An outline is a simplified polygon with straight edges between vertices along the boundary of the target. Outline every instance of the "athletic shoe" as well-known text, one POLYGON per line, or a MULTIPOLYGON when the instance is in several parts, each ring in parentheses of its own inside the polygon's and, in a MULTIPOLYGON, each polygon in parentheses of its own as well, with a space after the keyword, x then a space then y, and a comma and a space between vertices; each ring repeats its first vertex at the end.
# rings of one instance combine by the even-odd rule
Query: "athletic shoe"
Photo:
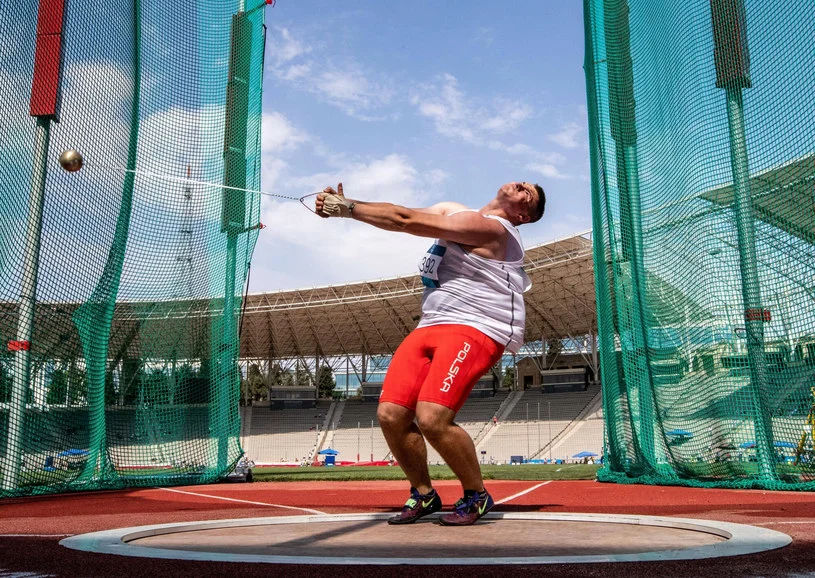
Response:
POLYGON ((474 493, 459 500, 455 505, 452 513, 443 515, 439 517, 439 524, 447 526, 464 526, 473 524, 493 508, 494 504, 493 498, 485 490, 482 494, 474 493))
POLYGON ((436 512, 442 509, 442 503, 438 493, 432 490, 430 494, 421 495, 415 487, 410 488, 411 495, 398 515, 392 517, 387 520, 388 524, 396 525, 413 523, 420 518, 436 512))

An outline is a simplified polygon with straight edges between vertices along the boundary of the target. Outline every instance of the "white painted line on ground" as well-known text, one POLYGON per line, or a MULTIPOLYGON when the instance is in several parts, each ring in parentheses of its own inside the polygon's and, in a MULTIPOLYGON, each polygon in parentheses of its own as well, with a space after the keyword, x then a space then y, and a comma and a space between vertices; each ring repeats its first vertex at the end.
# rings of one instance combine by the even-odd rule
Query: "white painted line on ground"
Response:
MULTIPOLYGON (((65 538, 59 545, 81 551, 171 560, 188 560, 251 563, 319 564, 329 569, 338 565, 512 565, 695 560, 764 552, 784 547, 793 542, 791 537, 777 531, 753 526, 706 520, 644 516, 589 514, 500 513, 490 512, 484 517, 488 520, 535 520, 547 522, 579 522, 621 524, 629 526, 654 526, 710 534, 725 540, 697 547, 618 554, 605 553, 571 556, 501 556, 500 547, 494 556, 448 557, 443 546, 439 547, 439 556, 401 558, 389 556, 354 556, 354 547, 344 551, 345 556, 311 556, 298 553, 295 545, 287 555, 250 554, 243 552, 220 552, 172 549, 140 545, 139 539, 177 533, 244 527, 280 526, 290 524, 383 522, 393 514, 351 514, 327 516, 280 516, 262 518, 164 524, 104 531, 65 538)), ((263 534, 274 534, 275 527, 263 534)), ((324 530, 318 528, 311 536, 324 530)))
POLYGON ((26 572, 8 571, 4 569, 0 568, 0 578, 55 578, 56 575, 50 574, 40 574, 33 572, 26 572))
POLYGON ((529 493, 547 484, 551 483, 551 480, 549 480, 536 485, 523 491, 510 496, 496 502, 496 506, 507 502, 524 495, 529 493))
POLYGON ((306 508, 289 506, 271 503, 267 503, 238 499, 211 495, 186 491, 170 488, 157 488, 154 489, 200 497, 215 499, 248 504, 285 509, 298 510, 320 515, 327 515, 327 513, 322 511, 306 508))
POLYGON ((786 521, 774 522, 756 523, 751 525, 761 526, 778 525, 789 525, 802 524, 806 525, 807 524, 811 525, 815 524, 815 520, 811 521, 786 521))
POLYGON ((36 537, 40 538, 57 537, 70 537, 75 535, 73 534, 23 534, 21 533, 15 534, 0 534, 0 538, 5 537, 36 537))

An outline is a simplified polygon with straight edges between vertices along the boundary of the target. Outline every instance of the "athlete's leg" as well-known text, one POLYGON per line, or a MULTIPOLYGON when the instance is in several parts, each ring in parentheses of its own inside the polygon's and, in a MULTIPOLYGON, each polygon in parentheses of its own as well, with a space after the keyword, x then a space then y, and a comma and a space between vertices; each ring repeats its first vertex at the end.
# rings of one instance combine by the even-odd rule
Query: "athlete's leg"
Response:
POLYGON ((426 330, 419 329, 411 332, 397 349, 392 359, 384 381, 377 414, 381 429, 391 451, 413 487, 423 494, 431 492, 432 488, 427 463, 427 450, 424 439, 414 422, 416 401, 431 364, 432 351, 426 344, 426 330))
POLYGON ((433 327, 432 343, 436 346, 431 366, 417 399, 415 412, 419 429, 426 439, 440 454, 459 479, 464 490, 484 491, 483 482, 474 444, 469 434, 454 422, 455 416, 465 402, 477 381, 500 357, 503 347, 478 330, 468 326, 456 325, 441 325, 433 327))
POLYGON ((433 402, 418 401, 416 409, 416 416, 418 423, 418 428, 427 440, 439 453, 461 482, 463 490, 472 490, 480 492, 484 490, 484 486, 474 444, 469 434, 454 422, 456 411, 433 402))
POLYGON ((422 494, 428 494, 432 489, 427 462, 427 452, 425 441, 414 420, 414 411, 397 404, 388 402, 380 402, 377 415, 383 434, 393 455, 404 472, 410 483, 422 494))

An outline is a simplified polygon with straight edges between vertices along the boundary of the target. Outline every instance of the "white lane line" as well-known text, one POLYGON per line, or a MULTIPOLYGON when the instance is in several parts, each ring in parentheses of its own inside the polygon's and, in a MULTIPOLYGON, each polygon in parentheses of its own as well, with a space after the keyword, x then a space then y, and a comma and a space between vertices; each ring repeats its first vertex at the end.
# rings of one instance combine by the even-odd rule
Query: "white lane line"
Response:
POLYGON ((75 535, 73 534, 15 534, 0 534, 0 538, 5 537, 35 537, 39 538, 60 537, 70 537, 75 535))
POLYGON ((779 525, 797 525, 795 524, 811 525, 815 524, 815 521, 778 521, 780 522, 775 522, 755 523, 750 525, 760 526, 779 525))
POLYGON ((327 515, 327 513, 322 511, 306 508, 289 506, 271 503, 267 503, 238 499, 204 494, 186 491, 170 488, 157 488, 154 489, 183 494, 220 500, 256 505, 270 507, 303 511, 320 515, 327 515))
POLYGON ((529 493, 547 484, 551 483, 551 480, 549 480, 536 485, 532 487, 520 492, 505 498, 496 502, 496 506, 507 502, 524 495, 529 493))

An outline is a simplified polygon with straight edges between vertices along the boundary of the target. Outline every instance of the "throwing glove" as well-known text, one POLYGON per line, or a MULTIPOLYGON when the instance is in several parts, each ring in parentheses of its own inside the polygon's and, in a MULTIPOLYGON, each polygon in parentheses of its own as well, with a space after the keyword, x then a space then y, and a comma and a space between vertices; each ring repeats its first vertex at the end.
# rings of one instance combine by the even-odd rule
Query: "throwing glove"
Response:
POLYGON ((322 212, 330 217, 340 217, 347 218, 351 216, 355 203, 348 201, 344 196, 337 194, 327 194, 324 199, 322 212))

